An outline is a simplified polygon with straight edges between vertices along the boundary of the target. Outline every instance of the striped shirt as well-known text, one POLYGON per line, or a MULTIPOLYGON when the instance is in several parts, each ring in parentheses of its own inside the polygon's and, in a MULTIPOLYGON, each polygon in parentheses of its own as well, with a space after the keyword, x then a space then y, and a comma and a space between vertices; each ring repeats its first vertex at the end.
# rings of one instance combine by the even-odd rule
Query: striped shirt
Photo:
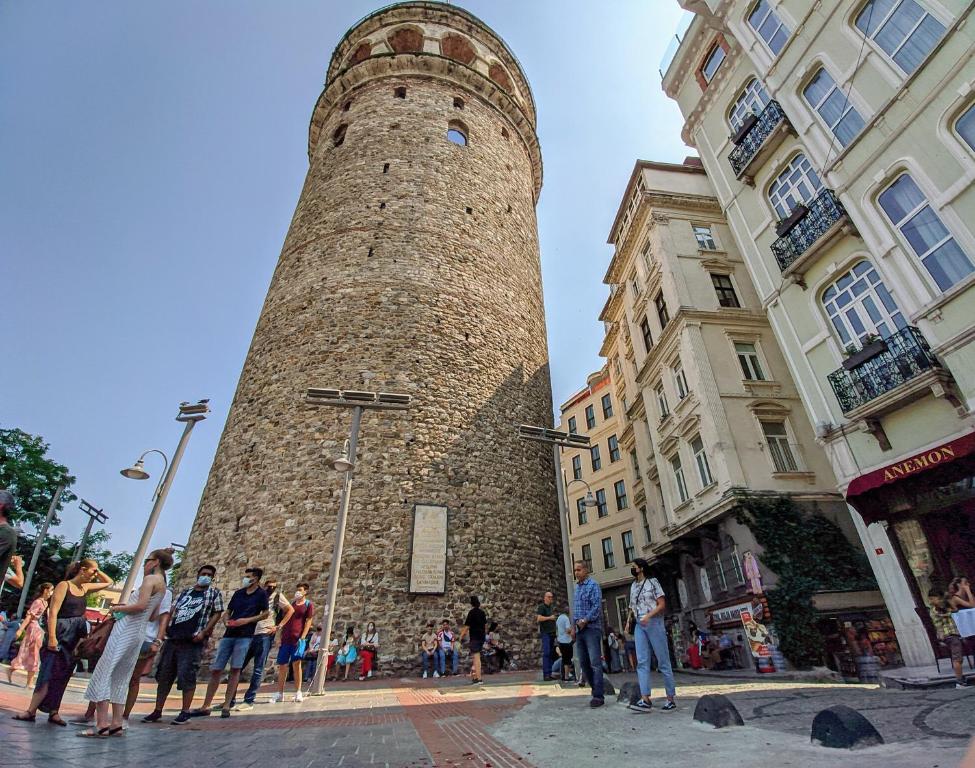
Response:
POLYGON ((591 577, 587 577, 583 582, 577 584, 574 591, 573 610, 574 619, 578 620, 583 619, 587 622, 587 626, 601 626, 601 612, 602 596, 600 587, 591 577))

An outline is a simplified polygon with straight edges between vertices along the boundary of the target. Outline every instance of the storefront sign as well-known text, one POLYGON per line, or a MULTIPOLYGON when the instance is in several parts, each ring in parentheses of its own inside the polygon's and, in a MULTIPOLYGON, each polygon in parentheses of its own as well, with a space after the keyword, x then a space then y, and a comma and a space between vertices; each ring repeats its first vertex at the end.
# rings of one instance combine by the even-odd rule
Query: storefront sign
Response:
POLYGON ((964 457, 975 451, 975 432, 942 445, 932 448, 856 478, 851 482, 847 490, 847 498, 852 501, 854 497, 876 488, 908 478, 928 470, 964 457))
POLYGON ((414 508, 414 515, 411 547, 409 592, 417 594, 441 594, 445 593, 447 541, 447 507, 443 506, 416 504, 414 508))
POLYGON ((765 626, 755 621, 749 605, 749 610, 745 610, 741 611, 740 616, 745 634, 750 646, 751 651, 753 656, 757 658, 771 658, 771 650, 768 644, 769 634, 765 626))
POLYGON ((747 602, 731 606, 714 609, 710 615, 711 623, 715 625, 720 624, 736 624, 740 619, 743 612, 750 612, 752 608, 751 602, 747 602))

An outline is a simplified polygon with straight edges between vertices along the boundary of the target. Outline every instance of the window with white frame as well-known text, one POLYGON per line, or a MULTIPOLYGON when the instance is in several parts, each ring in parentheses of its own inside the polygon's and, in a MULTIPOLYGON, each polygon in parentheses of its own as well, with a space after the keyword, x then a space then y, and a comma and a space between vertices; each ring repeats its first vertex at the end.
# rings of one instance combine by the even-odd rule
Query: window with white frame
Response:
POLYGON ((577 434, 577 422, 575 417, 570 417, 568 420, 568 432, 571 434, 577 434))
POLYGON ((761 426, 774 468, 775 472, 798 472, 798 466, 788 434, 784 420, 761 420, 761 426))
POLYGON ((659 382, 655 388, 655 392, 660 419, 662 420, 668 417, 670 413, 669 405, 667 399, 663 383, 659 382))
POLYGON ((608 570, 615 567, 615 559, 613 551, 612 539, 608 537, 601 540, 604 568, 608 570))
POLYGON ((959 246, 952 235, 944 225, 910 175, 902 174, 880 194, 878 200, 885 214, 907 242, 940 288, 944 291, 973 272, 972 262, 959 246))
POLYGON ((593 569, 592 567, 592 563, 591 544, 583 544, 581 548, 581 560, 586 563, 588 571, 591 573, 593 569))
POLYGON ((855 24, 866 37, 874 41, 905 73, 910 74, 916 70, 945 33, 945 26, 915 0, 869 0, 856 17, 855 24))
POLYGON ((755 344, 744 342, 734 342, 735 353, 737 357, 745 380, 762 381, 766 380, 757 351, 755 344))
POLYGON ((645 350, 649 354, 653 345, 652 334, 650 326, 647 318, 645 315, 640 322, 640 326, 641 334, 645 350))
POLYGON ((581 456, 576 455, 571 458, 571 460, 573 479, 577 480, 582 478, 582 473, 581 456))
POLYGON ((630 279, 630 287, 632 295, 634 299, 638 298, 641 292, 637 279, 635 277, 630 279))
POLYGON ((748 23, 766 44, 773 54, 777 55, 782 50, 791 32, 781 21, 767 0, 759 0, 753 7, 747 18, 748 23))
POLYGON ((723 274, 711 273, 710 276, 720 306, 728 308, 740 308, 740 303, 736 294, 733 283, 729 275, 723 274))
POLYGON ((865 339, 873 334, 885 338, 907 325, 902 313, 871 262, 863 259, 827 287, 822 296, 822 302, 829 318, 844 347, 851 346, 862 347, 865 339))
POLYGON ((614 483, 614 488, 617 510, 623 510, 628 508, 628 499, 624 480, 619 480, 614 483))
POLYGON ((613 414, 612 400, 610 394, 606 394, 601 397, 601 406, 604 419, 612 418, 613 414))
POLYGON ((646 542, 648 544, 652 543, 652 532, 649 523, 647 509, 645 506, 641 506, 639 510, 640 514, 646 542))
POLYGON ((679 364, 672 369, 673 378, 678 397, 681 401, 689 395, 689 389, 684 371, 681 364, 679 364))
POLYGON ((609 450, 611 464, 620 460, 621 454, 617 436, 614 434, 609 437, 607 442, 609 450))
POLYGON ((704 250, 717 250, 711 227, 707 225, 692 225, 693 232, 699 249, 704 250))
POLYGON ((968 145, 973 150, 975 150, 975 104, 974 104, 961 114, 955 122, 955 131, 968 145))
POLYGON ((703 442, 699 434, 690 442, 702 489, 714 482, 709 465, 703 442))
POLYGON ((599 446, 598 444, 590 447, 591 461, 592 471, 595 472, 601 470, 601 462, 599 446))
POLYGON ((584 498, 579 498, 577 501, 577 513, 579 526, 587 523, 588 519, 588 513, 584 498))
POLYGON ((794 156, 783 171, 778 175, 769 188, 768 197, 773 208, 781 219, 785 219, 801 204, 807 204, 813 200, 822 188, 822 183, 819 177, 804 154, 800 153, 794 156))
POLYGON ((843 148, 864 128, 864 120, 851 102, 848 94, 844 94, 827 71, 821 66, 803 90, 803 95, 808 104, 818 113, 843 148))
POLYGON ((596 424, 596 420, 593 405, 588 405, 585 409, 585 416, 586 420, 587 428, 590 429, 594 428, 596 424))
POLYGON ((601 518, 608 516, 608 509, 605 491, 604 489, 597 489, 595 496, 597 504, 597 516, 601 518))
POLYGON ((661 330, 665 328, 669 321, 669 314, 665 299, 662 290, 660 290, 655 297, 654 302, 656 309, 661 330))
POLYGON ((642 250, 642 255, 648 276, 653 271, 653 252, 651 243, 648 241, 644 246, 642 250))
POLYGON ((704 63, 701 68, 700 72, 705 82, 710 83, 714 76, 725 59, 725 51, 719 44, 715 44, 706 58, 704 63))
POLYGON ((628 531, 621 532, 621 540, 623 548, 625 561, 627 563, 631 562, 635 557, 635 545, 632 531, 628 531))
POLYGON ((678 497, 680 503, 686 502, 689 498, 689 495, 685 479, 679 454, 675 454, 670 460, 673 476, 678 497))
POLYGON ((742 126, 746 118, 750 115, 759 115, 771 99, 765 88, 756 78, 752 77, 747 83, 735 101, 728 116, 729 123, 733 132, 738 131, 742 126))

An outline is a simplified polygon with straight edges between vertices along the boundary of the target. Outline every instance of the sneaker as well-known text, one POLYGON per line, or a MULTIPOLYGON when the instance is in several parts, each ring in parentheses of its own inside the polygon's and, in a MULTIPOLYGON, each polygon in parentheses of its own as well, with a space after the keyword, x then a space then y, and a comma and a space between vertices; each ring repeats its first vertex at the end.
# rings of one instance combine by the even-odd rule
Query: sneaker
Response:
POLYGON ((366 676, 362 675, 361 674, 358 678, 359 681, 362 681, 366 680, 366 676))
POLYGON ((672 711, 676 710, 677 707, 675 701, 669 701, 664 704, 660 709, 665 712, 672 711))
POLYGON ((590 700, 589 705, 590 708, 596 708, 604 706, 604 699, 594 698, 590 700))
POLYGON ((434 671, 433 676, 433 678, 439 678, 440 676, 439 672, 438 671, 434 671))
POLYGON ((425 670, 422 675, 423 680, 424 679, 427 679, 428 675, 428 674, 425 670))
POLYGON ((141 722, 146 723, 151 723, 158 722, 162 717, 162 710, 153 710, 152 712, 141 719, 141 722))
POLYGON ((955 687, 957 689, 966 689, 972 687, 966 680, 963 680, 956 682, 955 687))
POLYGON ((191 713, 184 710, 180 712, 176 718, 172 722, 173 725, 179 725, 184 724, 190 720, 192 716, 191 713))
POLYGON ((293 702, 298 703, 302 703, 304 699, 303 695, 301 691, 297 691, 294 696, 293 698, 293 702))
POLYGON ((367 674, 366 678, 372 678, 373 676, 373 672, 371 669, 367 674))
POLYGON ((643 713, 650 713, 652 710, 652 704, 640 698, 637 703, 629 705, 628 707, 631 711, 643 713))
POLYGON ((232 707, 232 711, 248 711, 254 709, 254 704, 244 701, 237 705, 232 707))
POLYGON ((189 717, 195 718, 198 717, 209 717, 211 713, 211 709, 207 708, 200 708, 191 710, 187 713, 189 717))
POLYGON ((543 677, 543 681, 554 681, 555 679, 553 676, 549 675, 544 675, 543 677))
POLYGON ((282 700, 282 695, 279 693, 273 693, 269 700, 269 703, 280 703, 282 700))

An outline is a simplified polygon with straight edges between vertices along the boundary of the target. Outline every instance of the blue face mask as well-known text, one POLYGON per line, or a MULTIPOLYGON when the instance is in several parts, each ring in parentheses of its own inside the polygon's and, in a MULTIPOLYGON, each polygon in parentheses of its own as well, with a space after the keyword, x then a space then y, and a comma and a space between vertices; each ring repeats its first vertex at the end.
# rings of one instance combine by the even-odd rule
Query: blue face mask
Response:
POLYGON ((199 586, 206 587, 210 585, 212 581, 212 577, 204 575, 200 575, 197 580, 197 583, 199 586))

